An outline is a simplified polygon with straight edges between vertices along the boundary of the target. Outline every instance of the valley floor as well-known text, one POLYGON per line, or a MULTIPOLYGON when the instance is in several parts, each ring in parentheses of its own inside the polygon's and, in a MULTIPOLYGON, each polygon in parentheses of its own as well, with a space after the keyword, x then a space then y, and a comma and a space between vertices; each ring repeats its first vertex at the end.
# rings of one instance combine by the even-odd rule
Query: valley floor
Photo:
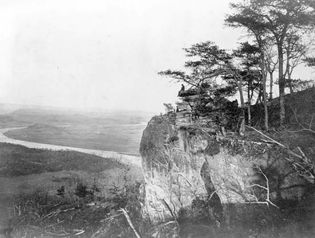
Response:
POLYGON ((57 151, 75 151, 88 154, 94 155, 105 158, 114 158, 118 160, 119 162, 136 166, 141 166, 141 159, 139 156, 135 156, 122 154, 112 151, 95 150, 75 147, 48 144, 42 143, 34 142, 19 140, 7 137, 4 133, 10 131, 18 129, 22 129, 20 128, 3 128, 5 129, 0 129, 0 142, 13 144, 22 145, 29 148, 42 149, 57 151))

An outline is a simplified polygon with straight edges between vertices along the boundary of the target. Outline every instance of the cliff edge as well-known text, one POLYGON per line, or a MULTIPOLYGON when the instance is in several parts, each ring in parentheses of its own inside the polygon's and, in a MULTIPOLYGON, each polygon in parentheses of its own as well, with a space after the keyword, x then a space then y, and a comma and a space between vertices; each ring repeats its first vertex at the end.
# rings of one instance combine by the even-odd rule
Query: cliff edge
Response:
POLYGON ((308 182, 298 173, 290 161, 290 154, 274 145, 253 139, 240 138, 234 135, 228 136, 222 136, 216 133, 210 128, 204 128, 194 124, 182 126, 176 119, 176 113, 169 113, 166 115, 153 117, 144 130, 140 146, 140 153, 142 157, 142 164, 145 181, 145 201, 143 207, 143 212, 152 222, 157 223, 175 219, 192 219, 206 217, 219 225, 223 222, 227 222, 229 214, 227 207, 247 207, 253 205, 279 208, 278 202, 282 200, 300 200, 305 193, 308 182))

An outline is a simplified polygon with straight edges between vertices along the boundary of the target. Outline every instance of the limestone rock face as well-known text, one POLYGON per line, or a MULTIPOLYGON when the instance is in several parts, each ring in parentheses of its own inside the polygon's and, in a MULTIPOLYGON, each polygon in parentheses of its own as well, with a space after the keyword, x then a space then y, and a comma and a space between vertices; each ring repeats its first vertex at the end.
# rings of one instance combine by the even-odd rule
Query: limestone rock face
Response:
MULTIPOLYGON (((214 135, 194 126, 176 127, 174 118, 167 116, 159 116, 151 119, 143 133, 140 148, 142 159, 142 164, 145 181, 145 202, 143 208, 143 213, 156 223, 177 217, 185 211, 192 210, 197 201, 202 200, 210 205, 212 218, 221 221, 223 214, 224 204, 243 204, 258 201, 266 201, 266 190, 257 188, 256 184, 266 186, 267 182, 262 173, 266 175, 276 167, 280 170, 289 171, 288 165, 281 162, 276 158, 271 157, 267 147, 259 144, 256 149, 253 144, 236 141, 221 141, 214 135)), ((299 182, 299 178, 289 175, 283 176, 279 173, 279 178, 270 178, 269 182, 271 187, 270 199, 282 196, 281 187, 291 185, 299 182), (281 182, 280 177, 284 179, 281 182)), ((273 172, 273 177, 277 173, 273 172)))
POLYGON ((162 221, 177 215, 180 208, 190 206, 193 200, 198 196, 207 196, 207 191, 205 185, 200 173, 201 170, 206 161, 203 152, 207 149, 208 143, 206 138, 199 134, 193 135, 184 130, 177 130, 174 124, 166 117, 155 117, 149 123, 143 134, 140 149, 145 180, 145 212, 153 221, 162 221))

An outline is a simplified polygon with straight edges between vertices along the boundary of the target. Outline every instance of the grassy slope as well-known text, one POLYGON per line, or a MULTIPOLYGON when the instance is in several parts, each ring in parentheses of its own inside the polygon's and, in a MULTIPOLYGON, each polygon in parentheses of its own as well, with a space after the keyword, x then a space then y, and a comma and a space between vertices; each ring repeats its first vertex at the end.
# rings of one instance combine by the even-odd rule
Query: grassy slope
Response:
POLYGON ((55 192, 57 187, 62 185, 70 187, 74 186, 79 182, 83 182, 87 184, 97 183, 101 188, 102 192, 106 193, 106 190, 114 184, 120 187, 124 182, 124 175, 129 176, 129 183, 143 180, 140 168, 122 164, 114 159, 108 158, 103 158, 91 155, 73 151, 54 151, 38 149, 31 149, 23 146, 4 143, 0 143, 0 184, 2 188, 0 192, 3 196, 10 197, 22 192, 32 192, 37 189, 43 189, 48 192, 52 190, 55 192))
MULTIPOLYGON (((110 189, 135 184, 135 180, 142 180, 141 172, 139 168, 129 167, 110 158, 106 159, 100 157, 72 151, 54 151, 35 149, 31 149, 23 146, 4 143, 0 143, 0 230, 7 227, 13 226, 16 237, 24 236, 31 228, 35 226, 39 229, 43 229, 47 226, 50 227, 60 219, 64 221, 58 229, 66 229, 72 231, 83 227, 91 232, 94 228, 99 227, 100 221, 108 213, 110 208, 106 207, 90 207, 86 205, 92 200, 107 202, 108 197, 110 194, 110 189), (74 193, 78 183, 82 183, 91 189, 95 184, 99 190, 93 197, 81 198, 77 197, 74 193), (48 214, 59 209, 67 209, 67 207, 75 209, 50 218, 43 218, 48 214), (57 191, 61 186, 65 186, 65 196, 61 197, 57 195, 57 191), (22 214, 12 214, 12 209, 16 211, 16 205, 23 207, 22 214), (37 217, 32 216, 33 212, 38 213, 37 217)), ((35 231, 35 236, 43 233, 44 231, 35 231)), ((84 237, 90 237, 86 233, 84 237)))
MULTIPOLYGON (((315 88, 312 87, 308 89, 290 94, 285 95, 286 127, 295 128, 300 128, 300 124, 303 124, 303 126, 307 127, 311 126, 314 130, 315 126, 315 120, 312 121, 312 117, 315 113, 315 88)), ((269 104, 268 110, 269 116, 269 127, 279 130, 279 113, 280 109, 279 104, 279 98, 274 98, 269 104)), ((252 112, 252 125, 263 127, 264 123, 264 109, 262 103, 257 105, 253 105, 251 110, 252 112)))

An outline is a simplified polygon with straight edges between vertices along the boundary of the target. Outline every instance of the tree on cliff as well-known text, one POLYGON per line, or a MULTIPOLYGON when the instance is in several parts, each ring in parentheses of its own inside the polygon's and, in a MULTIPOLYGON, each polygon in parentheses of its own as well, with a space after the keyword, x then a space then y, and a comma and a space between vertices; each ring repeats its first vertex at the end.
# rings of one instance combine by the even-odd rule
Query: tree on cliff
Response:
MULTIPOLYGON (((256 19, 254 18, 253 17, 251 12, 249 17, 243 14, 245 13, 249 14, 249 13, 245 11, 244 13, 232 15, 227 18, 226 21, 230 26, 237 27, 246 27, 250 33, 254 36, 254 39, 258 47, 260 55, 260 58, 259 63, 262 74, 262 86, 263 90, 262 94, 264 106, 265 116, 265 127, 268 131, 268 114, 267 101, 266 96, 267 98, 266 87, 266 75, 267 77, 266 68, 266 61, 265 50, 267 39, 267 33, 262 24, 258 24, 256 19)), ((238 9, 240 5, 231 5, 238 9)))
POLYGON ((211 90, 215 90, 218 86, 217 82, 215 80, 221 73, 220 69, 223 64, 230 60, 230 56, 225 50, 221 49, 216 45, 212 42, 208 41, 209 42, 204 42, 193 45, 189 48, 184 48, 184 50, 188 59, 185 63, 185 71, 175 70, 167 70, 159 72, 160 75, 169 77, 179 82, 187 84, 194 88, 199 89, 206 83, 211 85, 211 90))
POLYGON ((274 77, 274 73, 276 72, 278 65, 278 61, 277 52, 275 48, 272 44, 266 43, 265 48, 265 53, 266 59, 265 57, 266 63, 266 72, 269 78, 269 100, 270 102, 273 98, 273 91, 274 77))
MULTIPOLYGON (((232 14, 227 17, 226 22, 235 27, 244 27, 255 36, 255 40, 260 44, 264 41, 263 37, 268 37, 277 49, 278 65, 279 69, 278 70, 280 109, 280 124, 283 125, 285 118, 285 109, 284 102, 285 88, 286 84, 285 79, 286 72, 284 71, 285 55, 285 46, 293 32, 301 32, 305 33, 314 27, 315 20, 315 5, 313 0, 251 0, 251 1, 235 4, 231 4, 232 9, 237 13, 232 14)), ((264 45, 260 45, 263 53, 264 45)))
POLYGON ((190 105, 194 105, 193 111, 197 112, 202 112, 207 104, 215 98, 223 98, 229 96, 234 95, 236 90, 236 83, 231 80, 222 80, 221 76, 226 73, 227 65, 231 65, 232 56, 223 49, 220 49, 217 45, 209 41, 192 45, 190 48, 184 48, 184 50, 188 59, 184 65, 185 71, 175 70, 167 70, 159 72, 159 75, 166 76, 177 81, 177 82, 184 83, 191 87, 188 89, 179 91, 184 100, 190 105), (194 97, 190 96, 194 95, 194 97))
POLYGON ((302 83, 300 80, 296 80, 292 78, 292 75, 294 70, 299 64, 303 63, 303 58, 305 58, 306 53, 308 49, 308 45, 304 44, 303 41, 301 33, 300 35, 297 31, 293 31, 288 34, 288 35, 284 45, 285 59, 285 70, 284 72, 286 84, 285 86, 289 88, 291 94, 292 93, 293 93, 295 87, 302 83))
POLYGON ((258 46, 254 44, 250 44, 249 42, 240 43, 240 47, 233 52, 233 56, 240 61, 240 70, 244 76, 243 79, 244 86, 246 87, 247 97, 247 119, 248 125, 251 125, 251 104, 254 94, 257 93, 258 102, 262 95, 261 88, 262 74, 260 66, 260 50, 258 46))
MULTIPOLYGON (((189 48, 184 49, 189 60, 185 61, 185 67, 186 71, 176 71, 168 70, 159 72, 160 75, 167 76, 179 82, 188 84, 191 88, 187 90, 181 90, 179 94, 191 106, 193 110, 202 113, 203 110, 208 110, 206 105, 216 99, 225 98, 234 95, 238 92, 240 98, 241 114, 241 125, 245 117, 246 100, 244 96, 244 91, 247 90, 247 101, 248 123, 251 124, 251 115, 250 111, 251 103, 254 93, 257 93, 257 98, 259 99, 267 94, 262 92, 261 88, 264 69, 262 68, 261 57, 261 51, 258 44, 251 44, 247 42, 241 44, 239 48, 230 53, 225 50, 220 48, 212 42, 205 42, 196 44, 189 48), (191 95, 197 95, 197 97, 191 97, 191 95)), ((268 128, 268 114, 266 117, 266 128, 268 128)))

